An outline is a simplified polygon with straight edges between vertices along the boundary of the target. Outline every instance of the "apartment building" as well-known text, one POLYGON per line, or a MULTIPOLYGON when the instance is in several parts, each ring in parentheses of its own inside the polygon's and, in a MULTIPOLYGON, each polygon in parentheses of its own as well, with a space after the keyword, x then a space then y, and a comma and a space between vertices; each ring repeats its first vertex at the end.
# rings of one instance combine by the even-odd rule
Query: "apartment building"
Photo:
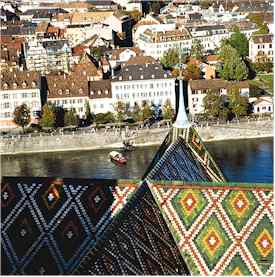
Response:
POLYGON ((36 40, 30 41, 24 44, 24 51, 26 63, 27 70, 34 70, 42 72, 49 72, 55 70, 63 70, 68 71, 72 63, 72 54, 71 49, 67 40, 59 39, 52 39, 48 40, 36 40))
POLYGON ((163 105, 168 98, 171 102, 173 107, 175 107, 175 80, 172 76, 170 72, 165 72, 160 64, 144 64, 140 65, 136 64, 124 65, 117 74, 113 76, 111 81, 112 93, 112 97, 115 102, 122 101, 128 103, 132 108, 136 103, 140 105, 145 101, 151 104, 159 105, 163 105))
POLYGON ((253 35, 249 41, 249 59, 253 62, 273 62, 274 58, 274 53, 273 46, 274 48, 273 41, 273 34, 267 34, 263 35, 253 35))
POLYGON ((147 29, 144 33, 140 34, 137 44, 140 49, 144 51, 145 55, 151 56, 156 59, 160 59, 166 51, 172 48, 179 48, 182 53, 187 53, 190 51, 192 43, 192 38, 189 32, 185 29, 180 30, 164 31, 154 31, 147 29))
POLYGON ((226 95, 231 87, 235 86, 239 87, 240 95, 243 96, 249 97, 249 92, 250 90, 248 81, 232 82, 227 81, 220 79, 213 79, 211 80, 193 80, 189 81, 188 86, 188 101, 189 113, 192 115, 204 113, 204 105, 203 101, 205 97, 210 90, 215 91, 221 95, 226 95))
POLYGON ((22 71, 18 69, 10 68, 9 69, 1 70, 0 95, 0 127, 1 129, 16 127, 16 125, 13 121, 13 114, 16 107, 25 104, 30 108, 31 114, 31 120, 35 120, 38 114, 41 110, 40 80, 40 77, 38 73, 33 71, 22 71))

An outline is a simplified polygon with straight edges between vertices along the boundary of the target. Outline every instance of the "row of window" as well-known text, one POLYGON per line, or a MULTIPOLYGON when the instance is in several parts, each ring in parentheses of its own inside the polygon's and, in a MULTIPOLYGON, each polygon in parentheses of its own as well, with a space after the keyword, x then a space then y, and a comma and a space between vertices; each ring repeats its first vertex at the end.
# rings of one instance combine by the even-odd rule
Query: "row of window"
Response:
POLYGON ((115 86, 115 90, 125 90, 134 89, 132 90, 141 89, 146 89, 163 88, 167 88, 168 86, 172 87, 173 86, 172 82, 166 83, 168 82, 160 82, 162 83, 157 83, 141 84, 123 85, 117 85, 115 86))
MULTIPOLYGON (((11 112, 3 112, 5 113, 0 113, 0 118, 2 119, 13 118, 13 113, 11 112)), ((34 111, 32 114, 32 116, 36 116, 37 112, 34 111)))
POLYGON ((169 94, 170 96, 172 95, 172 91, 156 91, 152 92, 139 92, 130 94, 128 93, 120 94, 116 94, 116 99, 129 99, 130 97, 133 98, 156 97, 168 96, 169 94))
POLYGON ((58 106, 59 105, 74 104, 79 103, 77 104, 82 104, 84 101, 84 99, 66 99, 62 100, 50 100, 49 102, 53 104, 58 106))
MULTIPOLYGON (((5 103, 0 103, 0 109, 6 109, 15 108, 23 103, 21 102, 3 102, 5 103)), ((40 106, 40 102, 36 101, 31 101, 33 102, 28 102, 26 103, 27 105, 32 107, 33 108, 39 108, 40 106)))
POLYGON ((269 44, 269 46, 265 44, 258 44, 257 48, 260 49, 270 48, 271 49, 272 48, 272 44, 269 44))
POLYGON ((15 99, 20 98, 18 99, 23 98, 34 98, 39 96, 39 93, 35 91, 31 92, 27 92, 19 93, 3 93, 2 95, 2 99, 13 99, 11 98, 15 99))

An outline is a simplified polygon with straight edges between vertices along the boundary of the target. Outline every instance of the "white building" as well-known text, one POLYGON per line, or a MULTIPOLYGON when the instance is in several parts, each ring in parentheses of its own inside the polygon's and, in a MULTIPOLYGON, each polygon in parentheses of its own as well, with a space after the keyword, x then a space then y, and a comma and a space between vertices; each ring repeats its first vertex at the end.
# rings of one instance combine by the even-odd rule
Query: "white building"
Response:
POLYGON ((15 108, 25 103, 30 109, 31 113, 31 120, 35 120, 39 111, 41 111, 41 100, 39 82, 39 74, 36 72, 21 71, 21 70, 11 68, 1 72, 0 93, 0 128, 6 128, 17 127, 13 121, 13 115, 15 108))
POLYGON ((257 97, 255 101, 253 101, 253 112, 257 114, 262 113, 272 113, 273 111, 273 98, 270 96, 262 96, 258 98, 257 97))
POLYGON ((144 33, 140 34, 137 44, 140 49, 144 51, 145 55, 154 57, 156 59, 160 59, 166 51, 172 48, 180 48, 181 52, 186 54, 190 51, 192 43, 192 39, 190 33, 184 29, 180 30, 166 31, 154 31, 147 29, 144 33))
POLYGON ((274 45, 273 44, 273 34, 268 34, 264 35, 253 35, 249 41, 249 59, 253 62, 273 62, 274 58, 274 54, 273 49, 274 45))
POLYGON ((56 40, 50 39, 52 40, 36 40, 30 41, 24 44, 24 51, 27 69, 32 71, 33 70, 43 72, 48 72, 54 70, 63 70, 67 71, 72 63, 72 56, 71 49, 68 44, 68 40, 56 40))
POLYGON ((175 107, 175 80, 170 73, 163 71, 161 64, 145 64, 141 65, 125 65, 118 74, 112 77, 111 88, 112 86, 112 97, 114 102, 121 101, 128 103, 130 107, 134 107, 135 103, 141 105, 145 101, 151 104, 159 105, 163 105, 168 98, 171 102, 172 106, 175 107))
POLYGON ((112 97, 111 81, 109 80, 99 80, 97 81, 91 81, 89 87, 90 88, 89 93, 89 100, 91 111, 96 114, 100 113, 113 112, 114 112, 114 100, 112 97))
POLYGON ((247 81, 243 81, 235 83, 227 81, 220 79, 213 79, 211 80, 193 80, 189 81, 188 86, 188 103, 189 113, 192 115, 204 113, 204 104, 203 100, 209 91, 215 91, 221 95, 227 95, 229 89, 236 85, 239 89, 241 96, 249 97, 249 84, 247 81))

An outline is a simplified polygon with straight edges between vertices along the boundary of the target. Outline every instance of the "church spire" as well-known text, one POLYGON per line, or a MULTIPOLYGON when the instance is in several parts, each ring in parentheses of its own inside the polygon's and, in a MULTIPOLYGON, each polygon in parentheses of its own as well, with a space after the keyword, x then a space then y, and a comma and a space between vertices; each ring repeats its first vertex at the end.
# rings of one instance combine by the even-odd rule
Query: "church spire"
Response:
POLYGON ((179 80, 179 106, 177 115, 175 123, 173 125, 174 128, 184 129, 190 127, 191 125, 188 120, 188 119, 185 108, 184 102, 183 85, 183 81, 181 77, 179 80))

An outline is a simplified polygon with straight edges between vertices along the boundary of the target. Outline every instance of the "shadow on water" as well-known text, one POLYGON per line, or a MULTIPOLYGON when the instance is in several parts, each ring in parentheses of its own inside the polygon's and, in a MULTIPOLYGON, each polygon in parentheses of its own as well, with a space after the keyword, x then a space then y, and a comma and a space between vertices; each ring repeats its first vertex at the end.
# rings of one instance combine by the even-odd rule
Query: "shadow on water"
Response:
MULTIPOLYGON (((110 150, 106 149, 98 150, 49 153, 23 154, 12 156, 2 156, 2 175, 11 176, 45 176, 50 177, 57 176, 71 178, 141 178, 152 160, 159 146, 148 146, 146 147, 137 147, 135 151, 123 153, 129 159, 125 166, 118 166, 110 161, 109 156, 110 150)), ((267 139, 259 139, 215 142, 207 143, 207 147, 209 151, 227 177, 229 181, 250 182, 273 182, 273 141, 271 137, 267 139)))

